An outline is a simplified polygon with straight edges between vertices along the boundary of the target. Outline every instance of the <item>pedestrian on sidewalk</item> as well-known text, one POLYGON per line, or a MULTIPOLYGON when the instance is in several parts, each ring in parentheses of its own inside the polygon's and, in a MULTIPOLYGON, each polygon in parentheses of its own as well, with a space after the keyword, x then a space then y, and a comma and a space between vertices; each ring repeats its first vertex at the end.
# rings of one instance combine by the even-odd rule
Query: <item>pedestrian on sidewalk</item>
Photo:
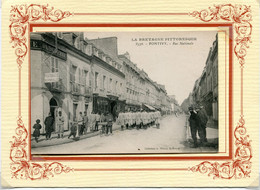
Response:
POLYGON ((38 139, 40 135, 40 130, 42 127, 40 123, 40 121, 38 118, 36 121, 36 125, 35 123, 33 127, 35 129, 33 133, 34 138, 35 136, 35 140, 38 144, 38 139))
POLYGON ((191 132, 191 135, 194 143, 192 147, 192 148, 196 148, 198 147, 197 138, 198 126, 199 128, 200 124, 199 118, 197 114, 192 107, 187 108, 189 109, 190 115, 189 120, 191 132))
POLYGON ((54 122, 54 118, 52 116, 50 112, 49 115, 46 117, 44 122, 45 126, 46 136, 46 140, 49 140, 51 138, 51 134, 54 130, 54 125, 53 127, 54 122))
POLYGON ((87 113, 88 112, 84 111, 83 123, 84 127, 84 133, 86 136, 88 128, 89 119, 87 115, 87 113))
POLYGON ((83 117, 82 112, 79 112, 78 121, 79 135, 81 136, 83 134, 84 128, 83 121, 83 117))
POLYGON ((206 111, 202 105, 201 105, 197 108, 196 112, 197 111, 200 121, 201 125, 199 129, 200 130, 199 132, 202 143, 203 143, 207 142, 206 133, 206 126, 208 121, 208 117, 206 111))
POLYGON ((58 134, 58 138, 61 138, 59 137, 63 138, 64 130, 64 116, 63 118, 62 113, 60 110, 58 113, 57 120, 58 134))
POLYGON ((77 133, 77 123, 75 120, 74 123, 73 121, 70 129, 70 133, 68 137, 68 140, 72 135, 74 139, 75 138, 77 133))

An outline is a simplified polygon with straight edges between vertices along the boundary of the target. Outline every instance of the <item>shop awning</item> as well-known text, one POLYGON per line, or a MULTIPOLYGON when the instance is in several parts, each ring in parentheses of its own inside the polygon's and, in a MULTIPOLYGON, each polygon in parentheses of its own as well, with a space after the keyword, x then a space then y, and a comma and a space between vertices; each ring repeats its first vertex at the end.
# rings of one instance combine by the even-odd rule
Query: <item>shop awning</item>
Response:
POLYGON ((151 106, 146 104, 142 104, 145 106, 149 109, 153 111, 156 109, 151 106))

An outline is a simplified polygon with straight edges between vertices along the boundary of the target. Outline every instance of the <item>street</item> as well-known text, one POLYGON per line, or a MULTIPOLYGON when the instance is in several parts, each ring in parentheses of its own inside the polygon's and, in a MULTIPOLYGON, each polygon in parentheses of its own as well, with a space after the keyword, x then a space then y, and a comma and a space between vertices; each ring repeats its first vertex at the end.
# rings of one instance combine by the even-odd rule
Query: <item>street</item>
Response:
POLYGON ((101 154, 122 153, 171 153, 194 152, 203 152, 207 151, 212 152, 212 151, 216 152, 217 150, 211 147, 203 148, 199 147, 194 149, 190 148, 186 140, 187 137, 185 123, 187 118, 183 115, 177 116, 171 115, 163 118, 160 122, 160 129, 158 129, 154 126, 150 127, 150 128, 137 130, 136 128, 122 131, 120 130, 113 131, 113 134, 105 135, 99 135, 64 144, 45 147, 33 148, 32 151, 33 154, 90 154, 97 153, 101 154))

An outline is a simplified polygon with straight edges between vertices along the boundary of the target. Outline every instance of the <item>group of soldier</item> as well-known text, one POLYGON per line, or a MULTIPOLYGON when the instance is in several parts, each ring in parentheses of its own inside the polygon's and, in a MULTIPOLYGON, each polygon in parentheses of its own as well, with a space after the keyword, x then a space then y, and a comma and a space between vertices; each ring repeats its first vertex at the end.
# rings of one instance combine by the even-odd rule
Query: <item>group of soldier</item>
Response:
POLYGON ((201 145, 203 145, 207 142, 206 127, 208 121, 208 117, 206 112, 203 106, 201 105, 196 105, 196 106, 188 108, 190 116, 189 115, 189 120, 191 135, 192 138, 194 143, 192 147, 193 148, 197 148, 198 146, 197 137, 197 133, 198 133, 201 143, 201 145))
POLYGON ((128 129, 136 127, 136 129, 141 129, 141 128, 145 129, 155 124, 158 129, 159 127, 159 120, 161 116, 161 115, 159 111, 147 112, 143 110, 142 111, 138 111, 120 112, 117 117, 113 117, 112 113, 106 112, 92 113, 88 115, 84 111, 84 116, 81 111, 77 120, 72 124, 71 131, 70 135, 68 137, 69 139, 72 135, 75 139, 76 136, 80 136, 86 134, 88 130, 92 132, 100 130, 101 134, 112 134, 113 129, 112 128, 114 122, 118 125, 120 125, 122 130, 125 128, 128 129), (78 130, 78 135, 77 133, 78 130))
POLYGON ((78 136, 86 135, 88 131, 94 132, 95 131, 99 131, 99 126, 101 126, 102 132, 108 134, 109 132, 112 134, 113 117, 111 113, 107 112, 101 113, 103 112, 95 113, 97 114, 92 113, 88 115, 86 114, 88 113, 84 112, 84 116, 80 111, 77 121, 76 119, 72 124, 71 131, 71 133, 68 138, 71 136, 75 137, 78 136), (78 130, 78 134, 77 132, 78 130))
MULTIPOLYGON (((101 113, 103 112, 87 114, 87 112, 79 112, 79 115, 72 120, 74 121, 69 121, 70 129, 70 133, 68 137, 69 139, 72 135, 74 139, 75 138, 80 136, 85 135, 89 132, 99 131, 101 128, 101 132, 105 134, 112 134, 113 123, 120 125, 122 130, 125 128, 128 129, 136 127, 136 129, 141 129, 141 128, 145 129, 150 126, 155 125, 158 129, 160 125, 159 122, 161 115, 159 111, 155 111, 149 112, 142 110, 138 111, 130 111, 120 112, 116 118, 111 113, 107 112, 101 113)), ((44 122, 46 134, 46 140, 51 140, 51 134, 55 131, 54 126, 54 117, 49 113, 44 122)), ((60 110, 56 118, 58 138, 64 138, 64 117, 60 110)), ((34 136, 37 143, 40 135, 40 130, 42 127, 39 118, 33 126, 34 130, 33 136, 34 136)))
POLYGON ((145 129, 155 124, 158 129, 160 125, 159 122, 160 117, 161 119, 161 115, 159 111, 145 112, 147 111, 141 110, 143 111, 139 111, 123 112, 119 113, 117 120, 117 124, 120 125, 122 130, 125 128, 127 129, 136 127, 136 129, 141 129, 141 128, 145 129))

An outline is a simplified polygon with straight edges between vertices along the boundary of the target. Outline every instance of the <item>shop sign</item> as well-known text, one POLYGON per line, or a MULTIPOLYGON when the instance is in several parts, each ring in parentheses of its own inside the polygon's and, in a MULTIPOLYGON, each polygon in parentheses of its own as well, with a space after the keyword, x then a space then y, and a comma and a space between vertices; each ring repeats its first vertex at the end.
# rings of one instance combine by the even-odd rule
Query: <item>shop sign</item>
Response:
POLYGON ((67 60, 67 53, 54 46, 38 40, 31 40, 31 49, 38 50, 42 50, 46 52, 46 53, 50 53, 54 56, 55 56, 64 60, 67 60))
POLYGON ((59 82, 59 73, 57 72, 53 72, 55 73, 45 73, 45 75, 44 79, 45 83, 59 82))

